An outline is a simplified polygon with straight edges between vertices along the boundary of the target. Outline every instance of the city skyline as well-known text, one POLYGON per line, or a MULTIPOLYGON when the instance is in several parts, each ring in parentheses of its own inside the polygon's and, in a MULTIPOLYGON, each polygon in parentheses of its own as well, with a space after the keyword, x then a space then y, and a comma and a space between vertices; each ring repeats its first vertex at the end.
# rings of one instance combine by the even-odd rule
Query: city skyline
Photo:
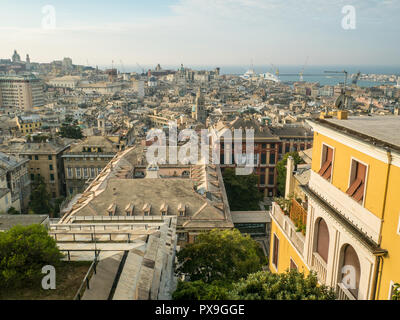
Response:
POLYGON ((252 60, 255 65, 303 65, 308 56, 308 65, 398 65, 397 57, 400 52, 400 44, 386 39, 394 39, 399 30, 396 19, 400 10, 400 1, 381 1, 340 0, 328 3, 316 0, 303 1, 300 6, 297 0, 282 1, 270 0, 262 1, 242 0, 220 1, 211 0, 203 1, 194 0, 152 1, 144 3, 137 1, 115 1, 111 4, 103 1, 87 3, 54 1, 49 3, 43 1, 32 3, 22 0, 15 3, 5 0, 0 16, 0 57, 8 57, 16 48, 23 59, 28 52, 34 62, 49 62, 69 55, 76 64, 110 65, 113 60, 116 64, 133 65, 137 64, 148 65, 158 62, 162 65, 238 65, 250 65, 252 60), (341 10, 347 5, 355 6, 356 24, 354 30, 346 30, 341 26, 344 15, 341 10), (44 29, 41 24, 50 11, 41 11, 49 5, 53 6, 55 13, 55 29, 44 29))

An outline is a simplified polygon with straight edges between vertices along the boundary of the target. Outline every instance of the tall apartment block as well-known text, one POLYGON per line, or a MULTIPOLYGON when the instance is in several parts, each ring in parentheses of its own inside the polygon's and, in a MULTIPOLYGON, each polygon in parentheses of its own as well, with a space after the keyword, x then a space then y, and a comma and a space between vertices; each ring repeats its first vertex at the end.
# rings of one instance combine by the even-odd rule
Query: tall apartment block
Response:
POLYGON ((42 83, 39 79, 32 75, 24 75, 22 76, 4 76, 0 77, 0 112, 6 114, 14 114, 18 112, 25 112, 33 110, 34 108, 43 106, 45 102, 42 83))

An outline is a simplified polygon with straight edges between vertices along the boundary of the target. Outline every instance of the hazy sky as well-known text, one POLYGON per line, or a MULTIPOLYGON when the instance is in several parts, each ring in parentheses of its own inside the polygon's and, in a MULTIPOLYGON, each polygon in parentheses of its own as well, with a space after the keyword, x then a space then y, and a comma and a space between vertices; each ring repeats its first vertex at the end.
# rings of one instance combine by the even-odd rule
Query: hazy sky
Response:
POLYGON ((10 58, 15 48, 24 60, 26 53, 30 54, 32 61, 47 62, 69 56, 75 64, 110 65, 113 59, 117 65, 123 61, 124 65, 147 64, 175 65, 182 63, 189 65, 249 65, 252 59, 255 65, 281 65, 290 64, 303 65, 309 55, 309 65, 342 64, 400 65, 400 20, 400 0, 139 0, 67 0, 0 0, 0 58, 10 58), (356 30, 346 30, 342 29, 342 8, 346 5, 353 5, 356 9, 356 30), (43 13, 42 8, 48 4, 55 8, 56 28, 52 30, 42 28, 43 13))

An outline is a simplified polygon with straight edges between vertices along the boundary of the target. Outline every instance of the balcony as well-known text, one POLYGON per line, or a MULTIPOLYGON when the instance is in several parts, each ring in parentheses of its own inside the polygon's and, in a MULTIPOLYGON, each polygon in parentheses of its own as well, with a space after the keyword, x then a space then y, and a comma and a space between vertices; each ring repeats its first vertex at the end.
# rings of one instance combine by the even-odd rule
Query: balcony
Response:
POLYGON ((366 209, 364 207, 347 195, 345 191, 342 191, 319 175, 311 170, 311 174, 309 184, 309 188, 329 205, 339 211, 343 217, 355 226, 363 233, 377 243, 379 242, 379 235, 382 221, 372 213, 366 209))
POLYGON ((321 284, 326 284, 327 272, 327 264, 317 252, 314 252, 312 256, 312 261, 311 266, 312 270, 316 272, 317 274, 318 279, 321 284))
POLYGON ((296 226, 301 233, 305 236, 306 232, 307 218, 307 212, 306 210, 297 200, 293 199, 292 202, 289 215, 290 218, 296 226))
POLYGON ((340 282, 337 286, 337 300, 357 300, 345 286, 341 283, 340 282))
POLYGON ((301 232, 297 232, 298 229, 291 219, 289 215, 285 214, 278 203, 274 202, 271 209, 271 216, 282 229, 292 244, 299 252, 303 257, 305 238, 301 232))

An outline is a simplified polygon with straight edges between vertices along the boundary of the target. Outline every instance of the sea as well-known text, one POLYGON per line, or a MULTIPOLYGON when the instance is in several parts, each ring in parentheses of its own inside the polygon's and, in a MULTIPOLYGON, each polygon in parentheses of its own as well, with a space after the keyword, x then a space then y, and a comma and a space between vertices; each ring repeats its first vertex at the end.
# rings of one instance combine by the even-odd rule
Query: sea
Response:
MULTIPOLYGON (((328 74, 324 71, 341 71, 346 70, 349 75, 348 83, 351 83, 351 75, 360 72, 363 74, 400 75, 400 66, 369 66, 362 65, 358 66, 340 65, 326 65, 324 66, 306 66, 304 70, 304 81, 309 82, 317 82, 323 85, 336 85, 344 82, 344 74, 328 74)), ((220 71, 222 75, 243 75, 247 70, 252 69, 257 73, 263 73, 270 72, 274 74, 276 73, 276 67, 263 65, 247 66, 235 66, 199 65, 185 65, 184 67, 196 70, 213 70, 217 67, 220 67, 220 71)), ((301 80, 299 74, 303 68, 303 66, 290 65, 278 66, 281 81, 290 83, 301 80)), ((118 66, 117 64, 116 68, 123 72, 142 72, 143 68, 145 70, 154 69, 156 66, 143 65, 141 69, 139 66, 118 66)), ((369 81, 359 80, 357 84, 361 87, 371 87, 378 86, 382 84, 394 84, 396 83, 373 81, 369 81)), ((162 65, 162 69, 178 70, 181 66, 173 65, 162 65)), ((104 68, 109 68, 109 66, 104 66, 104 68)))

